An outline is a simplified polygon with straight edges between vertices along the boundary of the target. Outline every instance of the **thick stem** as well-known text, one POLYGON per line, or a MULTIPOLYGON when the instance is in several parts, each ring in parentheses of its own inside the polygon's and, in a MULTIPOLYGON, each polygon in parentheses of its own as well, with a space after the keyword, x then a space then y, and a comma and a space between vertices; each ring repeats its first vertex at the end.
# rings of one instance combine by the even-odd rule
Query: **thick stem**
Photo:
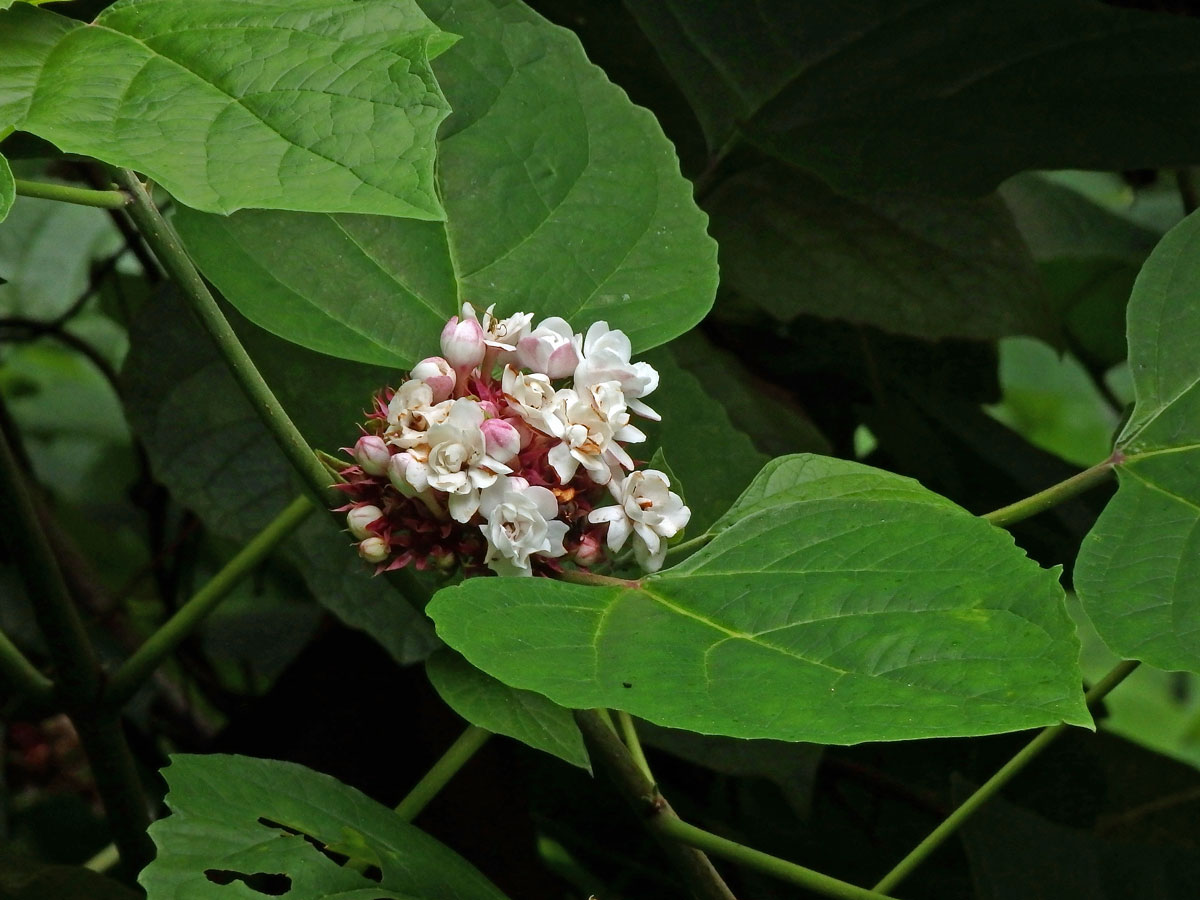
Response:
POLYGON ((329 500, 330 476, 283 408, 245 350, 184 249, 178 235, 157 209, 144 185, 131 170, 117 169, 114 176, 117 182, 133 199, 127 210, 150 247, 170 276, 181 289, 189 304, 215 343, 235 379, 289 461, 304 480, 309 491, 324 504, 329 500))
POLYGON ((667 819, 678 821, 676 814, 655 786, 637 766, 629 752, 609 723, 595 711, 576 710, 575 718, 587 743, 593 759, 607 771, 617 788, 658 841, 696 900, 735 900, 734 896, 703 851, 681 844, 664 830, 662 823, 667 819))
MULTIPOLYGON (((939 847, 969 818, 1067 729, 1067 725, 1062 724, 1044 729, 969 797, 902 860, 876 884, 874 890, 882 892, 890 891, 913 871, 939 847)), ((1097 704, 1139 666, 1139 662, 1126 660, 1120 663, 1089 690, 1085 697, 1089 707, 1097 704)))
POLYGON ((7 434, 0 430, 0 507, 9 512, 3 537, 18 565, 30 597, 37 622, 47 642, 55 668, 58 693, 77 730, 125 868, 133 875, 153 858, 153 845, 146 832, 149 825, 148 809, 129 748, 116 716, 105 713, 99 703, 102 681, 99 663, 38 520, 36 510, 19 468, 7 434))
POLYGON ((1035 515, 1055 506, 1107 480, 1114 467, 1123 461, 1123 457, 1116 452, 1111 456, 1102 462, 1042 491, 982 516, 996 526, 1005 527, 1035 515))
POLYGON ((452 778, 490 738, 492 733, 477 726, 470 725, 394 809, 403 820, 410 822, 425 808, 452 778))
POLYGON ((130 657, 122 665, 111 679, 105 694, 105 701, 110 708, 120 708, 163 661, 218 605, 240 581, 250 573, 282 540, 293 532, 316 508, 306 495, 295 500, 257 535, 193 596, 130 657))
POLYGON ((121 209, 130 203, 130 196, 123 191, 113 190, 95 190, 51 183, 47 183, 16 179, 15 184, 16 195, 51 200, 81 205, 109 209, 121 209))

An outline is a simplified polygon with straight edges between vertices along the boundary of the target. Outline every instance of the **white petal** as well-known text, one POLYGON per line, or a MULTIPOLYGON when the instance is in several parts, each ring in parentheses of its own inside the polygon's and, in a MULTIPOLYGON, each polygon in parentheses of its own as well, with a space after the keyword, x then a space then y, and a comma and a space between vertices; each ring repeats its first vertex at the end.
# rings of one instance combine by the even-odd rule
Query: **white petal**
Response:
POLYGON ((610 549, 614 552, 619 551, 624 545, 632 530, 630 521, 623 516, 611 522, 607 536, 607 542, 610 549))

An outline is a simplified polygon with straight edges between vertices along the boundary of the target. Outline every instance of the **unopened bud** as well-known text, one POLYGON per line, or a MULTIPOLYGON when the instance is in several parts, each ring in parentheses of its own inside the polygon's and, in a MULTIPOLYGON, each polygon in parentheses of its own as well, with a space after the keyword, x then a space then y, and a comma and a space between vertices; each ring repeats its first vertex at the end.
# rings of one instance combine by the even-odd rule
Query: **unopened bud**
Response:
POLYGON ((432 403, 439 403, 449 398, 453 391, 456 381, 454 369, 447 360, 441 357, 430 357, 419 362, 411 371, 410 375, 412 379, 422 382, 429 386, 432 391, 432 403))
POLYGON ((380 437, 373 435, 365 435, 357 441, 354 450, 354 457, 359 466, 369 475, 383 475, 387 470, 388 463, 391 453, 386 443, 380 437))
POLYGON ((386 560, 390 553, 390 548, 385 540, 377 536, 373 536, 361 541, 358 545, 358 554, 369 563, 380 563, 386 560))
POLYGON ((603 544, 596 531, 592 530, 582 535, 577 546, 573 550, 571 556, 578 565, 585 567, 594 566, 604 561, 606 555, 603 544))
POLYGON ((468 370, 482 363, 486 349, 484 332, 478 321, 471 316, 461 320, 456 316, 449 320, 441 335, 441 346, 445 360, 456 370, 468 370))
POLYGON ((514 457, 519 453, 521 445, 521 436, 515 427, 505 419, 493 418, 484 421, 481 426, 481 430, 484 436, 487 455, 498 462, 505 463, 514 457))
POLYGON ((383 512, 378 507, 371 505, 364 505, 353 508, 347 515, 347 526, 352 535, 359 539, 369 538, 370 534, 368 526, 383 516, 383 512))
POLYGON ((387 473, 390 482, 403 496, 410 497, 416 496, 420 491, 409 480, 408 470, 415 463, 410 454, 406 452, 402 452, 393 455, 389 461, 387 473))

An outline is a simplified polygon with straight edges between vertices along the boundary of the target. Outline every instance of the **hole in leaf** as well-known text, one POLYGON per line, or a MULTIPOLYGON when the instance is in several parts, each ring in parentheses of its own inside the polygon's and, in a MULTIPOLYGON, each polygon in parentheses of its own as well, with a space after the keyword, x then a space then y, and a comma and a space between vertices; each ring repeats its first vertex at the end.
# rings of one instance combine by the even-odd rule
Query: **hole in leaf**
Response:
POLYGON ((242 882, 250 889, 258 893, 270 896, 280 896, 289 892, 292 885, 291 878, 284 874, 258 873, 247 874, 230 870, 214 869, 207 869, 204 873, 207 879, 215 884, 224 886, 237 882, 242 882))
MULTIPOLYGON (((326 843, 302 831, 260 816, 257 821, 260 825, 302 838, 324 856, 340 867, 344 867, 352 859, 345 854, 329 849, 326 843)), ((359 865, 353 865, 349 868, 359 872, 363 877, 376 883, 381 883, 383 875, 379 866, 372 864, 368 864, 364 867, 359 865)))

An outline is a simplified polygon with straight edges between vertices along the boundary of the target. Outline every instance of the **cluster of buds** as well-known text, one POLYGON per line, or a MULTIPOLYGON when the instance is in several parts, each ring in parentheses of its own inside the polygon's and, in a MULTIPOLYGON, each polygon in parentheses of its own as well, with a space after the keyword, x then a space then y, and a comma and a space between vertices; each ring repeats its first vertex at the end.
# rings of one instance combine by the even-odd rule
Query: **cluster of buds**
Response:
POLYGON ((442 356, 422 360, 397 389, 381 392, 351 453, 355 462, 342 471, 350 502, 342 508, 360 555, 380 572, 409 565, 451 571, 459 567, 467 574, 555 575, 566 561, 584 570, 600 565, 630 542, 638 563, 649 572, 661 568, 669 540, 685 526, 691 514, 660 470, 637 470, 625 446, 646 439, 631 417, 660 418, 643 400, 658 386, 658 374, 647 362, 632 362, 628 336, 600 321, 579 335, 562 318, 550 317, 533 326, 531 314, 519 313, 500 320, 490 306, 481 317, 466 303, 461 314, 450 319, 441 335, 442 356))

